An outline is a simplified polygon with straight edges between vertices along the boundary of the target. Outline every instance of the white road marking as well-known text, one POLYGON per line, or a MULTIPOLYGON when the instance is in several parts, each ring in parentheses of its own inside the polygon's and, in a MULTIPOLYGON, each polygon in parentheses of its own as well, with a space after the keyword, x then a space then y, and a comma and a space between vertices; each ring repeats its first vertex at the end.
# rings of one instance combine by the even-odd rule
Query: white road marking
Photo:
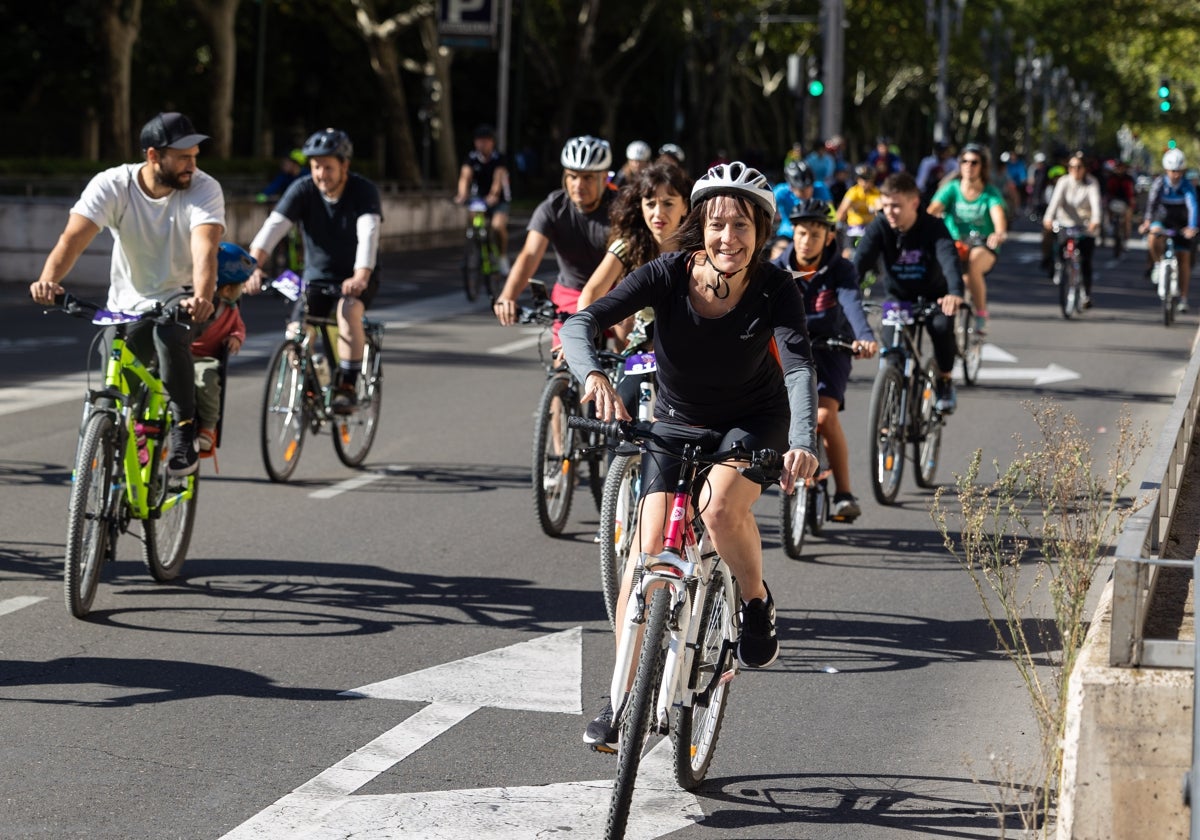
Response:
POLYGON ((32 596, 18 596, 6 599, 0 601, 0 615, 9 614, 44 600, 44 597, 32 596))
MULTIPOLYGON (((82 402, 88 379, 87 371, 66 376, 34 382, 19 386, 0 388, 0 416, 74 400, 82 402)), ((102 382, 96 386, 102 386, 102 382)))
POLYGON ((315 499, 329 499, 346 492, 352 491, 386 477, 387 473, 381 472, 373 472, 359 475, 342 481, 332 486, 311 492, 308 497, 315 499))
MULTIPOLYGON (((221 840, 270 840, 281 837, 303 837, 309 840, 338 840, 350 836, 363 840, 401 837, 418 840, 521 840, 544 833, 571 831, 575 836, 598 837, 604 832, 612 783, 608 779, 544 785, 393 794, 351 795, 378 776, 484 706, 576 714, 581 711, 582 628, 578 627, 348 691, 347 696, 432 701, 429 705, 226 834, 221 840)), ((665 738, 642 760, 626 837, 652 840, 704 819, 698 799, 675 785, 671 741, 665 738)), ((577 742, 569 748, 584 749, 577 742)))

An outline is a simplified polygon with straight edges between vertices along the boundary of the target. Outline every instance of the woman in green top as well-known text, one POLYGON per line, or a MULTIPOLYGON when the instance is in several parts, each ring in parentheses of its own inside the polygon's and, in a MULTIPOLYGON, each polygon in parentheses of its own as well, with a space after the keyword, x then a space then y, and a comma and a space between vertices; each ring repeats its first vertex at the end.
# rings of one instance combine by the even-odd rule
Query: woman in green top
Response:
POLYGON ((975 308, 977 329, 981 334, 986 332, 988 317, 985 277, 996 263, 999 246, 1006 240, 1008 223, 1006 203, 1000 190, 988 182, 988 158, 984 149, 976 143, 964 145, 960 154, 958 176, 944 183, 936 192, 928 208, 932 215, 942 217, 957 243, 960 260, 966 269, 964 278, 975 308))

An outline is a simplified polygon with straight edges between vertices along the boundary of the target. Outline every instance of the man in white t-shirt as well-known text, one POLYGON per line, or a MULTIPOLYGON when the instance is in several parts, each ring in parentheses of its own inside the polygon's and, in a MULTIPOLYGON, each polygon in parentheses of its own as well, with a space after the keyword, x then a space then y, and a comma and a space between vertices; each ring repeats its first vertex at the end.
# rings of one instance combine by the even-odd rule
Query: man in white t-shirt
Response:
MULTIPOLYGON (((208 136, 197 133, 186 115, 173 112, 156 114, 140 132, 145 162, 118 166, 95 175, 71 210, 67 224, 30 291, 35 302, 49 306, 63 290, 61 283, 102 228, 108 228, 114 240, 107 308, 127 312, 143 311, 160 302, 180 300, 194 323, 204 323, 213 313, 218 248, 225 225, 224 195, 217 181, 197 168, 199 145, 208 136)), ((169 470, 183 476, 196 471, 198 463, 194 441, 195 388, 190 343, 194 337, 187 324, 146 320, 129 328, 128 345, 146 363, 157 353, 161 374, 178 421, 173 430, 169 470)))

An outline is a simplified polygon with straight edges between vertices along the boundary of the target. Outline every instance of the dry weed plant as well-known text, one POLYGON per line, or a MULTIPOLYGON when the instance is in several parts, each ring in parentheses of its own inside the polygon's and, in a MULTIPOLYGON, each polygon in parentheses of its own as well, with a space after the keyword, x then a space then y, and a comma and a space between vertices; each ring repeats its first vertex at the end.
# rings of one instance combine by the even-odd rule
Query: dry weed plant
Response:
POLYGON ((1039 729, 1041 748, 1037 767, 1029 768, 1039 790, 1020 815, 1026 830, 1045 832, 1052 814, 1062 762, 1068 680, 1088 630, 1087 599, 1094 577, 1111 543, 1135 507, 1123 494, 1131 480, 1130 472, 1150 437, 1145 425, 1135 433, 1128 412, 1122 411, 1105 473, 1097 475, 1093 465, 1092 438, 1075 417, 1052 401, 1026 402, 1041 438, 1028 447, 1018 434, 1013 459, 1006 468, 993 460, 996 478, 989 483, 980 483, 982 450, 976 450, 965 474, 956 477, 958 511, 947 512, 941 487, 930 512, 950 552, 971 576, 1001 651, 1014 663, 1025 685, 1039 729), (1041 589, 1048 595, 1052 615, 1044 615, 1047 600, 1041 589), (952 519, 961 525, 956 535, 949 526, 952 519))

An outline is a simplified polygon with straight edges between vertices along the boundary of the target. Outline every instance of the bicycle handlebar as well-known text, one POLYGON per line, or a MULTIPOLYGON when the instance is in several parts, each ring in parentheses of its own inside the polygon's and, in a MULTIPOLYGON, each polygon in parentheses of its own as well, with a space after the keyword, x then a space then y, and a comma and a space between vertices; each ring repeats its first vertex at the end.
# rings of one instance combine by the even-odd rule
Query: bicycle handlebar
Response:
MULTIPOLYGON (((703 464, 717 464, 733 460, 749 461, 751 465, 738 470, 750 479, 762 483, 778 483, 783 465, 783 457, 781 453, 769 448, 750 450, 738 443, 732 448, 718 452, 705 454, 697 453, 690 456, 695 462, 703 464)), ((653 433, 648 422, 616 420, 608 422, 579 416, 570 416, 568 420, 568 427, 600 434, 610 439, 633 443, 652 442, 662 447, 666 453, 681 458, 684 453, 653 433)))
POLYGON ((99 314, 108 312, 115 316, 130 316, 128 323, 152 318, 161 322, 175 321, 183 323, 191 323, 191 314, 182 306, 182 302, 178 301, 164 306, 163 302, 156 302, 151 309, 138 313, 113 312, 94 302, 79 298, 64 291, 54 298, 53 308, 73 317, 92 320, 99 314))
POLYGON ((856 355, 857 351, 855 347, 855 342, 846 340, 839 337, 831 337, 823 339, 813 340, 811 345, 816 349, 825 349, 838 350, 846 353, 850 355, 856 355))

